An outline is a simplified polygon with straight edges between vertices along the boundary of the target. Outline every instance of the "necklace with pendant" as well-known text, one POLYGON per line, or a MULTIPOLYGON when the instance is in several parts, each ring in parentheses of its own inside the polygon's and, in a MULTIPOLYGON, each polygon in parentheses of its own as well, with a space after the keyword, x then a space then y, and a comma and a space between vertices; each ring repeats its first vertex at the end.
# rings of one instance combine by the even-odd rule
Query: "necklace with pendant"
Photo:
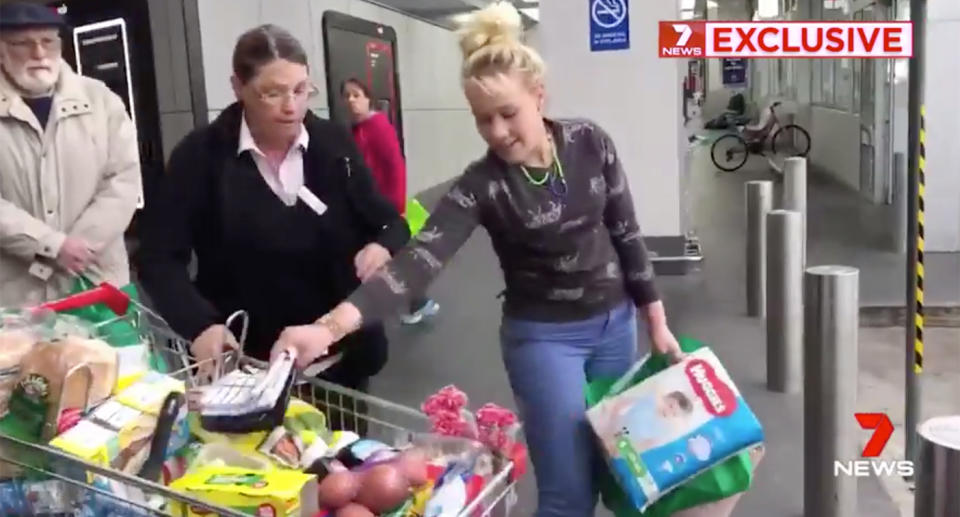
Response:
POLYGON ((529 182, 536 186, 541 186, 545 184, 550 180, 549 188, 555 196, 561 198, 566 196, 568 188, 564 174, 562 164, 558 156, 556 146, 550 138, 553 161, 551 165, 541 178, 535 179, 530 173, 526 166, 520 163, 520 168, 529 182), (553 172, 556 172, 556 176, 554 176, 553 172))

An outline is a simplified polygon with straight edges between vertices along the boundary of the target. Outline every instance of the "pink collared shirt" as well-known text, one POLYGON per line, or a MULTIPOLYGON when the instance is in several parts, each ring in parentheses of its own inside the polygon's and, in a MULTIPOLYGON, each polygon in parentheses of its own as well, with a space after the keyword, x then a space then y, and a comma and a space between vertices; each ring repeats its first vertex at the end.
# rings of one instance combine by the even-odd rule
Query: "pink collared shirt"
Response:
POLYGON ((237 155, 249 150, 261 175, 269 187, 285 205, 290 206, 296 204, 299 191, 304 186, 303 154, 309 145, 309 135, 302 123, 298 138, 288 151, 278 170, 273 170, 265 155, 258 147, 252 136, 244 115, 241 123, 239 143, 237 155))

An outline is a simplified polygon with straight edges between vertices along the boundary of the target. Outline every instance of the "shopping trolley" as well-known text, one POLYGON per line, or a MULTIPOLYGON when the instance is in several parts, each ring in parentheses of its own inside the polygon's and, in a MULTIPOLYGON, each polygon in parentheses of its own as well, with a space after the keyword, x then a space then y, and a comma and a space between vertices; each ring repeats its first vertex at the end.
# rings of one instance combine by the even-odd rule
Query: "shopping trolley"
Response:
MULTIPOLYGON (((0 465, 14 466, 23 473, 18 477, 0 481, 0 513, 5 517, 45 516, 56 517, 105 517, 176 516, 176 509, 188 504, 195 512, 211 516, 244 517, 248 515, 224 508, 171 489, 157 481, 159 476, 150 479, 84 461, 43 444, 32 443, 0 433, 0 465)), ((430 421, 421 411, 331 383, 314 376, 336 363, 338 354, 317 363, 297 376, 290 395, 338 418, 329 424, 341 428, 366 428, 365 436, 399 448, 413 443, 417 436, 430 430, 430 421)), ((268 368, 268 364, 243 354, 248 317, 242 310, 231 315, 224 324, 228 330, 239 330, 238 348, 227 350, 222 357, 198 362, 191 356, 188 341, 177 335, 161 317, 145 305, 131 299, 121 300, 117 290, 108 285, 99 287, 99 295, 84 294, 87 303, 104 303, 104 296, 116 305, 117 321, 125 319, 139 335, 143 342, 168 370, 167 374, 183 380, 189 391, 238 368, 260 370, 268 368)), ((517 501, 515 464, 509 458, 496 458, 493 474, 482 491, 459 513, 460 517, 493 516, 508 516, 517 501)), ((92 326, 95 334, 97 328, 112 322, 101 322, 92 326)))

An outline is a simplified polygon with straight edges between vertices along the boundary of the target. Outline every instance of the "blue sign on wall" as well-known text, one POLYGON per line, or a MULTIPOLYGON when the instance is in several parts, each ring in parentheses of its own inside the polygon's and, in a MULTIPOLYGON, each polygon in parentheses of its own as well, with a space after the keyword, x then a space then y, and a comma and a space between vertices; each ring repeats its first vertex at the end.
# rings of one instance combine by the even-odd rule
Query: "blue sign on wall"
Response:
POLYGON ((588 0, 589 5, 590 33, 590 41, 591 51, 621 50, 630 48, 628 0, 588 0))
POLYGON ((747 82, 747 60, 743 58, 722 58, 721 62, 722 70, 722 82, 724 86, 745 86, 747 82))

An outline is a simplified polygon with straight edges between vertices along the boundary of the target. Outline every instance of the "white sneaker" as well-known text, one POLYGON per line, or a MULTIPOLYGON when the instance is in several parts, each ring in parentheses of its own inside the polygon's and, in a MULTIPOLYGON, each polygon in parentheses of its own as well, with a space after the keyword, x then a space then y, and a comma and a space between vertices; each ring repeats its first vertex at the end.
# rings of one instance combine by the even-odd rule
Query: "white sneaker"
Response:
POLYGON ((439 304, 431 299, 425 303, 423 307, 412 313, 401 316, 402 323, 409 325, 414 325, 419 323, 428 317, 435 316, 439 311, 439 304))

